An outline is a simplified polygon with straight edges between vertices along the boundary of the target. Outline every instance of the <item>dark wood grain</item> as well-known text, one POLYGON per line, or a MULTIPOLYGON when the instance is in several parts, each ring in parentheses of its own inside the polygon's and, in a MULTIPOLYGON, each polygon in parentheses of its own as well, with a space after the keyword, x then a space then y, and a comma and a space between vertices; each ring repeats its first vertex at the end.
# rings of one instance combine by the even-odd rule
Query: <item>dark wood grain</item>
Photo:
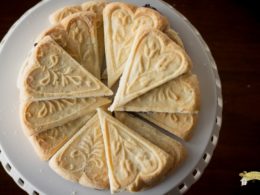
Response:
MULTIPOLYGON (((211 162, 200 179, 187 193, 189 195, 202 195, 237 194, 241 195, 256 194, 260 194, 260 182, 251 183, 245 187, 241 187, 238 174, 243 171, 260 170, 260 63, 260 16, 258 7, 255 1, 249 0, 245 1, 225 0, 212 1, 202 0, 193 1, 185 0, 166 1, 173 5, 190 20, 203 36, 209 46, 218 65, 220 77, 222 81, 224 102, 223 123, 219 142, 211 162)), ((37 0, 17 1, 10 0, 6 5, 1 3, 0 12, 0 40, 5 34, 11 25, 29 8, 38 2, 37 0)), ((0 194, 25 194, 12 180, 0 166, 0 194)))

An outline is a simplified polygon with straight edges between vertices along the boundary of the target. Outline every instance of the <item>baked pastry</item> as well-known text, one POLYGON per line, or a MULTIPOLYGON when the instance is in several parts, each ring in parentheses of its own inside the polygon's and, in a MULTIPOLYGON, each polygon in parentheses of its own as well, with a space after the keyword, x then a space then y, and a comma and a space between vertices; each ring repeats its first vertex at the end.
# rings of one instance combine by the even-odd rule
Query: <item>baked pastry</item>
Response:
POLYGON ((100 68, 101 70, 103 65, 104 59, 104 38, 103 19, 103 10, 106 5, 106 2, 102 0, 98 0, 94 1, 89 1, 84 3, 79 6, 68 6, 60 9, 54 12, 50 17, 50 21, 53 25, 58 23, 65 18, 75 13, 77 13, 83 11, 89 11, 94 13, 98 16, 96 17, 97 21, 97 30, 99 57, 100 68))
POLYGON ((199 83, 196 75, 188 73, 170 81, 152 90, 141 96, 120 107, 116 108, 117 111, 146 112, 154 112, 177 113, 198 113, 200 106, 200 98, 199 83))
POLYGON ((141 7, 139 8, 133 5, 118 2, 114 2, 107 5, 104 10, 103 14, 104 22, 104 30, 105 42, 106 58, 108 77, 108 86, 111 87, 114 85, 121 75, 123 71, 131 49, 133 41, 137 31, 141 28, 154 28, 162 30, 165 29, 168 24, 166 18, 161 15, 157 11, 147 8, 141 7))
POLYGON ((106 162, 104 146, 101 129, 100 128, 99 120, 97 115, 96 115, 88 121, 82 128, 82 129, 78 132, 53 156, 49 162, 50 167, 57 173, 68 180, 75 182, 77 182, 81 185, 97 189, 108 189, 109 185, 106 162))
POLYGON ((109 89, 100 81, 91 74, 80 65, 68 54, 50 37, 46 36, 37 44, 32 55, 31 63, 25 68, 23 76, 22 91, 22 97, 35 100, 47 100, 61 98, 73 98, 88 97, 109 96, 114 93, 109 89))
POLYGON ((63 99, 40 101, 27 101, 21 103, 21 122, 24 127, 24 131, 26 135, 32 135, 48 129, 63 125, 68 122, 78 118, 86 114, 95 111, 99 107, 110 103, 110 99, 100 97, 96 98, 83 98, 67 99, 63 99))
POLYGON ((163 113, 149 112, 147 113, 136 113, 139 115, 149 121, 175 135, 185 140, 187 140, 191 137, 192 133, 192 131, 197 122, 198 114, 181 114, 167 113, 163 113))
POLYGON ((83 116, 59 126, 52 128, 48 129, 44 131, 31 136, 29 138, 35 150, 39 157, 43 160, 49 160, 66 142, 87 123, 88 120, 94 116, 95 112, 91 112, 93 113, 86 114, 83 116))
POLYGON ((122 76, 120 82, 118 90, 115 96, 114 101, 112 105, 109 109, 113 111, 126 104, 132 100, 167 82, 172 80, 183 74, 188 72, 191 68, 191 63, 190 59, 184 50, 160 31, 155 29, 141 29, 136 36, 126 65, 122 76))
POLYGON ((125 112, 115 112, 115 115, 117 119, 130 128, 148 140, 155 145, 156 145, 165 151, 169 154, 170 154, 173 160, 173 164, 172 169, 176 168, 184 159, 186 155, 186 152, 183 145, 180 142, 176 141, 168 136, 164 134, 154 127, 139 118, 125 112))
POLYGON ((143 137, 123 124, 119 121, 102 110, 98 108, 98 113, 102 130, 105 148, 105 149, 111 193, 127 190, 131 192, 139 191, 153 185, 162 179, 172 167, 173 163, 172 157, 167 153, 147 140, 143 137))
POLYGON ((99 79, 100 79, 101 72, 99 60, 99 52, 98 48, 99 48, 98 42, 97 31, 97 19, 96 15, 92 12, 80 12, 69 16, 62 20, 60 23, 45 31, 39 36, 38 41, 43 37, 48 36, 52 37, 61 47, 81 65, 92 74, 99 79))

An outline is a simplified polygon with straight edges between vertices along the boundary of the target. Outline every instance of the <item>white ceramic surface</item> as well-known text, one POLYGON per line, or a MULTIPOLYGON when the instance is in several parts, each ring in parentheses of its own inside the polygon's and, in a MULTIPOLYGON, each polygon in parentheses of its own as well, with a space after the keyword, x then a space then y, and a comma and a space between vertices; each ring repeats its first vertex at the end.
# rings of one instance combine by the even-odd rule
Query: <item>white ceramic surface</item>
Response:
MULTIPOLYGON (((97 195, 110 194, 109 191, 98 191, 82 187, 79 185, 65 180, 55 173, 50 169, 47 162, 40 161, 29 142, 27 138, 23 134, 19 120, 18 110, 19 106, 19 92, 16 86, 16 82, 19 70, 27 54, 33 46, 34 40, 41 31, 50 26, 48 16, 54 11, 62 6, 82 3, 85 0, 46 0, 41 2, 25 13, 12 27, 0 44, 0 119, 0 160, 6 170, 13 178, 19 186, 30 194, 53 194, 57 195, 74 194, 90 194, 97 195)), ((186 49, 194 64, 193 71, 198 75, 200 83, 202 101, 198 124, 194 130, 194 134, 191 140, 185 144, 188 151, 188 156, 185 162, 170 176, 164 181, 158 185, 148 190, 135 194, 139 195, 182 194, 200 177, 211 158, 213 152, 218 140, 219 132, 222 120, 222 107, 221 84, 219 79, 216 65, 208 47, 201 37, 199 33, 188 21, 184 16, 164 2, 157 0, 126 0, 125 2, 132 3, 141 6, 148 3, 155 7, 163 14, 168 17, 173 28, 178 32, 184 43, 186 49)), ((128 194, 130 194, 125 192, 120 194, 128 194)))

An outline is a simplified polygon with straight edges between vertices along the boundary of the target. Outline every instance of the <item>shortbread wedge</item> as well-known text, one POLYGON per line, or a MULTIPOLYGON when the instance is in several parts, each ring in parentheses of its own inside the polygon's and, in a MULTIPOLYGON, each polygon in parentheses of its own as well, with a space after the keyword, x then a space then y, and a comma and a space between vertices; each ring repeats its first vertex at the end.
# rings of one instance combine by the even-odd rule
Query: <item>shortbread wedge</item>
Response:
POLYGON ((119 121, 102 110, 98 108, 98 113, 102 130, 105 148, 106 157, 108 169, 110 186, 111 193, 127 190, 127 191, 134 192, 142 190, 153 185, 165 177, 168 171, 172 168, 173 160, 170 155, 140 135, 123 124, 119 121))
POLYGON ((151 112, 147 113, 139 113, 137 114, 149 121, 173 134, 185 140, 189 140, 192 134, 193 129, 197 122, 198 114, 180 114, 164 113, 160 113, 151 112))
POLYGON ((116 112, 115 115, 117 119, 130 128, 138 133, 146 139, 148 140, 162 149, 172 156, 173 160, 173 164, 172 168, 174 169, 185 159, 186 155, 186 151, 183 145, 179 142, 175 140, 164 134, 157 129, 146 122, 131 114, 129 114, 125 112, 116 112))
POLYGON ((177 113, 198 113, 200 106, 200 96, 199 83, 196 75, 188 73, 170 81, 162 85, 131 101, 123 106, 115 109, 119 111, 144 112, 154 112, 177 113))
POLYGON ((97 0, 95 1, 89 1, 80 5, 81 6, 70 6, 63 8, 60 9, 53 13, 50 17, 50 21, 52 24, 56 24, 58 23, 65 18, 75 13, 81 12, 84 11, 89 11, 94 12, 97 16, 97 30, 99 57, 100 68, 102 68, 103 63, 105 54, 104 53, 104 38, 103 19, 103 10, 106 5, 106 2, 102 0, 97 0))
POLYGON ((96 115, 88 121, 82 128, 82 129, 73 136, 57 153, 53 156, 49 162, 50 167, 57 173, 61 176, 70 181, 77 182, 82 185, 96 189, 109 189, 109 184, 108 177, 106 160, 102 133, 100 128, 99 119, 97 115, 96 115))
POLYGON ((21 92, 24 93, 20 96, 28 99, 39 100, 46 100, 62 98, 75 98, 92 97, 109 96, 114 93, 108 88, 99 80, 86 70, 79 64, 49 36, 46 36, 38 43, 34 50, 32 57, 31 63, 24 69, 22 88, 21 92))
POLYGON ((99 59, 99 49, 98 51, 99 46, 97 32, 97 16, 92 12, 80 12, 69 16, 64 19, 58 24, 43 32, 38 38, 38 40, 46 36, 50 36, 69 54, 80 64, 87 70, 96 77, 100 80, 101 74, 99 59))
POLYGON ((55 127, 55 128, 48 129, 42 132, 35 135, 29 137, 30 140, 36 152, 40 158, 40 159, 45 160, 49 160, 66 142, 80 129, 87 123, 87 121, 95 115, 95 111, 91 113, 87 114, 82 117, 78 118, 63 125, 55 127))
POLYGON ((78 118, 88 113, 95 111, 98 107, 106 105, 111 102, 109 99, 100 97, 98 98, 83 98, 67 99, 63 99, 40 101, 26 101, 21 103, 21 120, 23 127, 24 125, 24 130, 25 134, 30 136, 48 129, 63 125, 68 122, 78 118))
POLYGON ((120 77, 123 71, 131 49, 134 38, 137 32, 141 28, 154 28, 158 29, 163 30, 168 26, 168 22, 166 18, 162 16, 159 12, 148 8, 141 7, 139 8, 133 5, 128 4, 119 2, 115 2, 107 5, 104 10, 103 14, 104 22, 104 29, 106 58, 108 77, 108 86, 112 87, 120 77))
POLYGON ((126 104, 132 100, 140 96, 165 83, 174 79, 187 72, 191 70, 191 61, 186 52, 166 35, 162 32, 158 30, 154 29, 147 29, 145 30, 141 29, 136 37, 123 73, 122 78, 121 76, 119 87, 112 105, 110 108, 110 111, 114 111, 118 108, 126 104))

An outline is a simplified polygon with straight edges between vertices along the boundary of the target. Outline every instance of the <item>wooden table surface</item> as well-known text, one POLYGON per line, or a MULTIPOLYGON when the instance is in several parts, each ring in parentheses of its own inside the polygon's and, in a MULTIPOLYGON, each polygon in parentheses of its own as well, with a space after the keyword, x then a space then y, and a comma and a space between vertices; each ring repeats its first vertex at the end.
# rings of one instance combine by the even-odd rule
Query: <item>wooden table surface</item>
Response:
MULTIPOLYGON (((199 181, 185 194, 190 195, 197 195, 242 194, 246 195, 251 194, 260 194, 260 182, 251 182, 245 187, 241 187, 239 173, 243 171, 260 171, 260 64, 260 16, 258 7, 256 1, 250 0, 245 1, 233 0, 222 0, 214 1, 200 0, 194 1, 190 0, 167 0, 171 4, 187 17, 200 32, 208 44, 217 63, 223 87, 224 106, 223 119, 223 124, 218 145, 210 164, 199 181)), ((11 0, 1 4, 0 11, 0 40, 5 35, 13 23, 28 9, 38 2, 38 0, 15 1, 11 0)), ((6 195, 11 194, 26 194, 13 182, 12 178, 7 175, 0 165, 0 194, 6 195)))

